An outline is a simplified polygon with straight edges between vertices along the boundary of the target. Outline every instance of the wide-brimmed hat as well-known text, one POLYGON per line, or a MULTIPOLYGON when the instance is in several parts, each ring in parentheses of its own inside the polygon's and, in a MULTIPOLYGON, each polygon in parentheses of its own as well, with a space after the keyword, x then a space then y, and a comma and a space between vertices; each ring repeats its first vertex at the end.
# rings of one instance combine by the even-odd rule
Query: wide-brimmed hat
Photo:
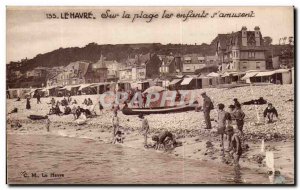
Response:
POLYGON ((206 92, 202 92, 201 95, 206 95, 206 92))

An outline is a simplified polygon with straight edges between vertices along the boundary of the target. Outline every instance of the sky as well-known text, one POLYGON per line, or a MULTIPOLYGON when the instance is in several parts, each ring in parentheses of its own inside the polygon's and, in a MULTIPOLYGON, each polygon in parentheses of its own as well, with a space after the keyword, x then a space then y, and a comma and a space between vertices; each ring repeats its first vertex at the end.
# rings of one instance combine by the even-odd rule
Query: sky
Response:
POLYGON ((248 30, 254 30, 254 26, 259 26, 263 36, 270 36, 273 40, 273 44, 278 44, 280 38, 287 36, 294 36, 294 30, 293 7, 7 7, 6 16, 6 59, 7 63, 11 61, 18 61, 25 58, 31 59, 38 54, 46 53, 59 48, 74 47, 83 47, 89 43, 94 42, 98 44, 163 43, 162 44, 172 43, 195 44, 210 43, 219 33, 230 33, 240 30, 242 26, 246 26, 248 30), (175 17, 177 13, 186 13, 192 9, 195 14, 204 11, 210 14, 209 16, 218 11, 226 13, 254 12, 254 17, 250 18, 190 18, 186 21, 175 17), (159 18, 147 23, 147 19, 137 19, 133 22, 129 19, 116 18, 106 19, 101 18, 101 14, 106 12, 108 9, 113 13, 119 13, 121 16, 124 10, 132 15, 142 12, 152 14, 159 13, 159 18), (46 13, 53 13, 59 16, 66 12, 92 12, 95 19, 46 19, 46 13), (167 19, 160 18, 164 10, 170 13, 174 13, 174 17, 167 19))

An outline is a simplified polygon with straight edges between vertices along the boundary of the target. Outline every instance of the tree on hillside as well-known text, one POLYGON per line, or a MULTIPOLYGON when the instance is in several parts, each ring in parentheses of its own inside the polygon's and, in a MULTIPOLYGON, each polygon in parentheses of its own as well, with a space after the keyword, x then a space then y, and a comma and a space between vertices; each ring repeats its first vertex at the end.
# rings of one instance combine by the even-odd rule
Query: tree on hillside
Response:
POLYGON ((266 46, 270 46, 272 42, 272 38, 268 36, 264 37, 263 38, 263 44, 266 46))

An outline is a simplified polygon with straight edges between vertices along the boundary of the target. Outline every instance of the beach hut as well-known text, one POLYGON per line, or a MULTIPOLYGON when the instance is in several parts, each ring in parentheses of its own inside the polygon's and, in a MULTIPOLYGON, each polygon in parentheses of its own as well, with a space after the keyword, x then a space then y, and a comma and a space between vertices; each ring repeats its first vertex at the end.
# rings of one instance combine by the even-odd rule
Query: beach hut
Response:
POLYGON ((180 85, 183 80, 184 79, 180 79, 176 78, 177 79, 173 79, 169 84, 169 87, 172 89, 176 89, 180 88, 180 85))
POLYGON ((290 70, 288 69, 277 69, 279 70, 275 70, 275 78, 276 84, 291 84, 292 82, 292 75, 290 70))

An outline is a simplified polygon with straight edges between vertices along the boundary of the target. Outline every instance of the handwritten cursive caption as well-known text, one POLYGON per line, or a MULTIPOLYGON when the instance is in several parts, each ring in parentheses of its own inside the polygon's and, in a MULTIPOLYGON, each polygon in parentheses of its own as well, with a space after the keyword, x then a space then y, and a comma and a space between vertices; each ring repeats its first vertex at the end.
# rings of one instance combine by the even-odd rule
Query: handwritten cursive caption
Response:
POLYGON ((104 11, 94 12, 90 11, 86 12, 71 12, 49 13, 45 13, 46 19, 61 19, 65 20, 69 19, 73 19, 77 20, 82 19, 88 20, 99 19, 107 19, 105 20, 114 19, 122 19, 127 20, 133 22, 140 20, 149 23, 154 21, 157 19, 179 19, 184 22, 193 19, 205 19, 228 18, 250 18, 255 17, 255 11, 243 12, 229 12, 217 11, 209 12, 205 10, 197 11, 191 10, 179 12, 175 12, 164 10, 160 13, 154 12, 153 13, 144 11, 139 11, 134 13, 130 13, 127 11, 116 12, 108 9, 104 11))

